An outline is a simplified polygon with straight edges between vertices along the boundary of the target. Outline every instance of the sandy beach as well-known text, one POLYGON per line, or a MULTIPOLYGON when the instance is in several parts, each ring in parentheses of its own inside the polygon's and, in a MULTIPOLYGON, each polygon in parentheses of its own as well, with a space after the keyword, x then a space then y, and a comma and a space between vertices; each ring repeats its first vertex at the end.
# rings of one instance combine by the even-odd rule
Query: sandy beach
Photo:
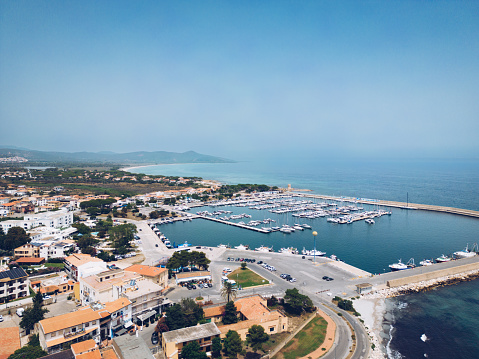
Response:
POLYGON ((354 308, 361 314, 360 318, 364 321, 364 325, 369 336, 371 344, 374 344, 375 348, 374 350, 370 350, 368 358, 371 359, 381 359, 386 358, 385 349, 380 343, 381 337, 381 333, 383 330, 383 318, 386 308, 385 299, 381 298, 368 299, 362 298, 353 302, 354 308))

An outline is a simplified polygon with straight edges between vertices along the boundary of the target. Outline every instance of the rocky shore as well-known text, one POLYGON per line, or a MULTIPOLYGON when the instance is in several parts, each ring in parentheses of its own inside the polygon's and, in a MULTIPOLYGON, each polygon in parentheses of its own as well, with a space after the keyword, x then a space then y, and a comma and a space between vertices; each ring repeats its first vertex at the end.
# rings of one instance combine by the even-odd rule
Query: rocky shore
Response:
POLYGON ((479 269, 467 272, 447 276, 431 280, 419 282, 401 286, 373 291, 362 296, 366 299, 387 298, 394 297, 407 294, 420 292, 430 290, 436 287, 439 287, 456 284, 461 282, 473 280, 479 278, 479 269))

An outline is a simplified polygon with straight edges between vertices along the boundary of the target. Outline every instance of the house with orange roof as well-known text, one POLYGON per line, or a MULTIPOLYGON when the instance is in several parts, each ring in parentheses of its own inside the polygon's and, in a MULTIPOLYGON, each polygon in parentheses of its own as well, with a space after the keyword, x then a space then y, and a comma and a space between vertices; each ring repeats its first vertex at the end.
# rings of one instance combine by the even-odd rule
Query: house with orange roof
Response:
POLYGON ((14 249, 14 256, 19 258, 24 257, 31 257, 38 258, 40 255, 40 250, 38 246, 35 246, 29 243, 28 243, 14 249))
POLYGON ((100 325, 101 315, 89 307, 85 307, 73 312, 45 319, 36 324, 38 332, 41 347, 50 354, 61 351, 64 344, 74 344, 89 339, 94 339, 98 344, 100 341, 100 325))
POLYGON ((86 353, 92 352, 98 350, 98 346, 96 342, 92 339, 87 339, 89 340, 82 341, 71 345, 71 349, 76 358, 80 355, 86 353))
POLYGON ((15 327, 0 328, 0 336, 1 340, 0 351, 0 359, 6 359, 17 350, 21 348, 19 328, 15 326, 15 327))
POLYGON ((133 265, 124 269, 128 272, 133 272, 139 274, 145 279, 147 279, 159 285, 165 289, 168 287, 168 269, 144 265, 133 265))

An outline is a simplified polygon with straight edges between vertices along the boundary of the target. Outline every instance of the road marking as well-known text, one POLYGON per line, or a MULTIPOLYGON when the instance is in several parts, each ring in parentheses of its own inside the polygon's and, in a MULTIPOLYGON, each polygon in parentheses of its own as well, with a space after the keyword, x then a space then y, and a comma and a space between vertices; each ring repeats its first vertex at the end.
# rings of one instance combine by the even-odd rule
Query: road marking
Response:
POLYGON ((315 280, 319 281, 319 279, 313 275, 304 271, 301 271, 299 272, 315 280))

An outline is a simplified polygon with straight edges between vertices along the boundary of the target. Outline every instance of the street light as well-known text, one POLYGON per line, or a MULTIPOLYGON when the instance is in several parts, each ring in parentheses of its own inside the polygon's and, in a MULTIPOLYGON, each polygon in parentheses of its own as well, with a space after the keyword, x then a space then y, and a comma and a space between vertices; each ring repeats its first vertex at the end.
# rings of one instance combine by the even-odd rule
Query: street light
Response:
POLYGON ((314 259, 313 261, 315 264, 316 248, 316 239, 317 233, 318 232, 314 231, 312 233, 314 240, 314 247, 313 252, 314 250, 313 255, 314 259))

